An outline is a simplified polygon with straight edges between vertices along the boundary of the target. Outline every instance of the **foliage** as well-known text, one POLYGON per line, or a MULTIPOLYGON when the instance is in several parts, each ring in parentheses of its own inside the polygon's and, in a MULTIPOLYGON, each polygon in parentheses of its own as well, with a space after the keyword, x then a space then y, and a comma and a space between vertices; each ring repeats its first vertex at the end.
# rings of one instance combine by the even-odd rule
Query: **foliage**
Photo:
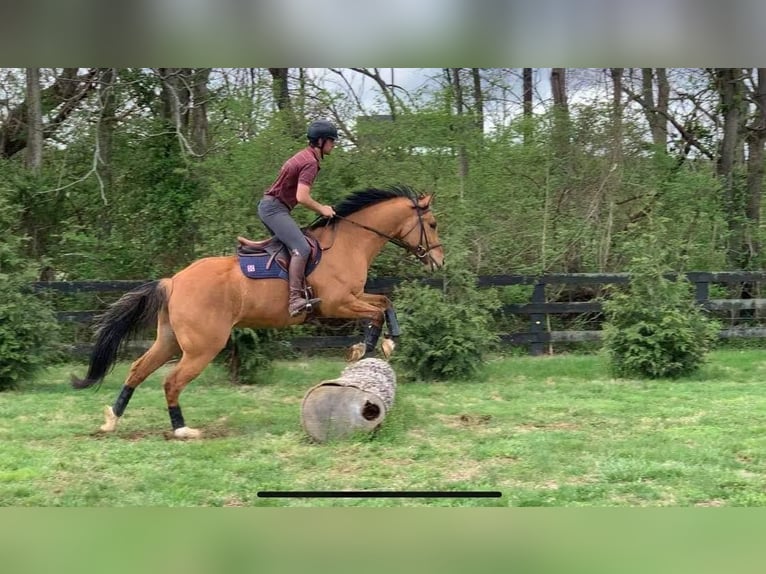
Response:
POLYGON ((618 377, 674 378, 688 375, 698 370, 703 363, 716 338, 720 326, 706 317, 693 299, 689 282, 679 275, 668 279, 666 275, 670 270, 665 263, 670 256, 668 246, 661 246, 656 236, 647 234, 633 244, 634 257, 629 268, 631 275, 628 291, 624 292, 613 290, 612 296, 603 304, 607 320, 604 326, 604 348, 609 358, 612 371, 618 377))
POLYGON ((289 344, 285 342, 279 331, 274 329, 260 329, 238 328, 233 330, 226 348, 221 354, 228 369, 230 380, 236 384, 254 384, 266 380, 271 371, 273 361, 277 358, 283 358, 290 352, 289 344))
POLYGON ((443 289, 438 290, 414 281, 408 281, 398 286, 393 295, 400 320, 402 335, 401 345, 394 356, 397 362, 410 372, 416 379, 425 380, 472 377, 478 373, 486 355, 498 340, 493 328, 492 313, 501 305, 495 291, 479 289, 476 284, 476 275, 466 268, 464 261, 466 255, 456 248, 450 252, 450 266, 445 267, 443 289))
POLYGON ((0 282, 0 391, 16 387, 31 377, 54 356, 59 330, 55 315, 47 301, 29 290, 29 283, 37 278, 40 269, 22 256, 23 239, 13 232, 19 212, 0 195, 0 282))

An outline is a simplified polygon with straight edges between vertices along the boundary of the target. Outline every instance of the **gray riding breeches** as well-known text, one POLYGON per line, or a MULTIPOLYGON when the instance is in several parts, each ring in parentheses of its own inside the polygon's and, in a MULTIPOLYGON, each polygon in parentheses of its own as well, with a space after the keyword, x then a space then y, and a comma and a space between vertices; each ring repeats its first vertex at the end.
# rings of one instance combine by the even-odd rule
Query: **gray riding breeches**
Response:
POLYGON ((298 225, 290 215, 290 211, 287 206, 277 199, 270 196, 266 196, 258 203, 258 214, 261 220, 270 232, 280 240, 288 247, 289 251, 293 254, 297 251, 301 257, 306 258, 310 257, 310 248, 306 239, 298 225))

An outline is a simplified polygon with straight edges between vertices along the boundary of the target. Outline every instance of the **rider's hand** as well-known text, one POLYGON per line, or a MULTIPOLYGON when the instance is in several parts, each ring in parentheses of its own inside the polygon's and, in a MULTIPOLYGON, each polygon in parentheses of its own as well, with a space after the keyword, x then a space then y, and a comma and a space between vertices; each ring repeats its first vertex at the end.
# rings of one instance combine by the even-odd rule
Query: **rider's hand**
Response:
POLYGON ((320 208, 320 214, 324 217, 330 218, 335 216, 335 212, 333 207, 329 205, 322 205, 320 208))

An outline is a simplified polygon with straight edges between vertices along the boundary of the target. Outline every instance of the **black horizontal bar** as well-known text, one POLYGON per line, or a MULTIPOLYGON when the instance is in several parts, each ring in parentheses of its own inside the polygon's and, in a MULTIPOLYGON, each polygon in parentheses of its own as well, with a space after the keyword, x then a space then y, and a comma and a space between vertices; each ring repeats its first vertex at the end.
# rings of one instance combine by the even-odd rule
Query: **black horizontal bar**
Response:
MULTIPOLYGON (((630 274, 626 273, 548 273, 537 275, 486 275, 477 277, 477 285, 483 287, 495 287, 512 285, 563 284, 571 285, 625 283, 629 282, 630 274)), ((143 280, 73 281, 33 282, 31 285, 34 290, 39 291, 51 290, 68 293, 83 292, 125 292, 151 281, 151 279, 143 280)), ((693 283, 733 283, 753 281, 766 281, 766 271, 731 271, 717 272, 693 271, 681 274, 693 283)), ((409 278, 369 278, 364 289, 369 292, 389 292, 400 283, 409 280, 409 278)), ((444 282, 441 278, 412 278, 425 285, 440 286, 444 282)), ((679 274, 669 272, 665 277, 674 278, 679 274)))
POLYGON ((260 498, 500 498, 503 494, 499 491, 259 491, 256 495, 260 498))

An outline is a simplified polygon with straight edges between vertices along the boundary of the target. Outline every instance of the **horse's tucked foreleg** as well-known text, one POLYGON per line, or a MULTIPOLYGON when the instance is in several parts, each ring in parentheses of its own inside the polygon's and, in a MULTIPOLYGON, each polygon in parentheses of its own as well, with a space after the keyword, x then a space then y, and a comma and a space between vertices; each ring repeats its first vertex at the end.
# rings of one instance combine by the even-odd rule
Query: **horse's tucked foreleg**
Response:
POLYGON ((344 305, 335 310, 334 315, 340 318, 362 319, 367 321, 365 326, 364 341, 350 347, 346 354, 346 358, 349 362, 358 360, 366 356, 372 355, 379 339, 384 321, 384 311, 388 304, 388 300, 385 296, 365 293, 350 300, 344 305))
POLYGON ((396 313, 390 302, 384 313, 385 321, 388 328, 388 337, 384 339, 381 347, 386 358, 390 357, 396 345, 396 342, 401 333, 401 332, 396 313))
MULTIPOLYGON (((392 354, 396 345, 396 341, 401 332, 394 308, 390 300, 384 295, 364 293, 360 298, 365 301, 379 308, 383 313, 383 317, 387 327, 387 332, 381 345, 381 350, 387 360, 392 354)), ((380 335, 381 330, 380 326, 372 333, 366 331, 366 336, 369 335, 372 345, 373 350, 380 335)), ((367 351, 370 351, 370 347, 367 347, 367 351)))

